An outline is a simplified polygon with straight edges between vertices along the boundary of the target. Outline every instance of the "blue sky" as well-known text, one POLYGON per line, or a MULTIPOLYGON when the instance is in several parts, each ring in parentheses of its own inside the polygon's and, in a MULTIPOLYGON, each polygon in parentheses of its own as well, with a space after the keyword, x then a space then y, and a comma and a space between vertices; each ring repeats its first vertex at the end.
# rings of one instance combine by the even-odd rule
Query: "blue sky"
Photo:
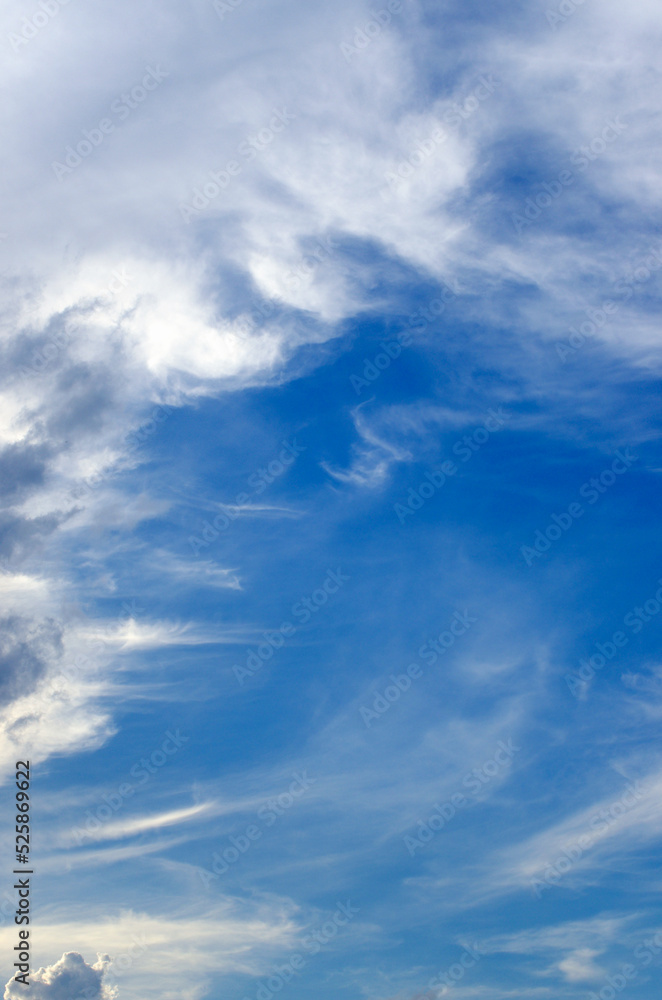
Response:
MULTIPOLYGON (((5 156, 0 251, 5 320, 2 340, 0 750, 8 797, 16 759, 32 760, 35 875, 32 990, 35 1000, 111 1000, 270 1000, 275 997, 371 1000, 656 998, 662 943, 657 855, 662 837, 661 681, 662 553, 658 540, 660 347, 657 326, 662 258, 657 157, 659 17, 653 3, 500 3, 302 4, 298 0, 35 4, 12 0, 2 10, 5 156)), ((13 1000, 11 892, 0 905, 5 999, 13 1000)))

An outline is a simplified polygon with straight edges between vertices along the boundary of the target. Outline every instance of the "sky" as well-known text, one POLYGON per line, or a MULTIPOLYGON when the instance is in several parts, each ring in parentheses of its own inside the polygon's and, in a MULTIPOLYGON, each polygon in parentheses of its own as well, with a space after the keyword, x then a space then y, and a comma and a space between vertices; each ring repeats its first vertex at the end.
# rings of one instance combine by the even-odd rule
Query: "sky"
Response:
POLYGON ((0 773, 4 786, 0 951, 5 1000, 31 995, 14 980, 13 802, 15 761, 31 761, 32 1000, 439 1000, 615 1000, 656 1000, 662 960, 662 757, 658 736, 662 712, 662 545, 659 540, 662 218, 656 141, 660 131, 659 6, 651 0, 491 0, 337 0, 116 0, 7 0, 0 13, 2 107, 0 510, 0 773))

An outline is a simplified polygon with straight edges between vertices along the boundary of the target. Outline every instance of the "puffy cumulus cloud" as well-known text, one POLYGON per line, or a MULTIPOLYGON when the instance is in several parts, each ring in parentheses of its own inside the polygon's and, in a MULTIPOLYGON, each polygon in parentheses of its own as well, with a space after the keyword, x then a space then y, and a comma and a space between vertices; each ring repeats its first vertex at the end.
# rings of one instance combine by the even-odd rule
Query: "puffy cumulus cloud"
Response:
MULTIPOLYGON (((218 985, 219 977, 231 974, 255 977, 263 975, 287 952, 296 947, 304 930, 297 908, 288 898, 255 894, 248 900, 222 895, 213 905, 200 907, 198 875, 194 868, 184 866, 195 894, 195 906, 181 905, 166 915, 128 910, 108 914, 83 905, 51 913, 48 921, 40 921, 40 945, 53 955, 61 953, 67 942, 75 941, 84 954, 109 953, 112 958, 100 977, 101 986, 117 988, 122 1000, 175 1000, 182 997, 193 1000, 209 995, 210 984, 218 985)), ((9 945, 11 929, 0 930, 0 942, 9 945)), ((78 1000, 77 994, 68 993, 65 1000, 78 1000)), ((104 1000, 106 993, 93 994, 104 1000)), ((13 1000, 23 994, 9 994, 13 1000)))
MULTIPOLYGON (((48 967, 38 969, 31 977, 29 995, 36 1000, 112 1000, 118 993, 105 984, 104 980, 110 961, 109 955, 99 955, 97 962, 89 966, 78 952, 66 952, 59 961, 48 967)), ((4 1000, 18 1000, 26 995, 25 988, 12 979, 5 985, 4 1000)))

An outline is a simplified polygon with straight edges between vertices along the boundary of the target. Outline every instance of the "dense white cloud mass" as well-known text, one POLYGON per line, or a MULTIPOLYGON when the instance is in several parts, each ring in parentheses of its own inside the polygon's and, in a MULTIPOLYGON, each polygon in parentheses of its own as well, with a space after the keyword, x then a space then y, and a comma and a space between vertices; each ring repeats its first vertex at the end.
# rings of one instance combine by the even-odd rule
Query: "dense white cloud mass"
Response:
MULTIPOLYGON (((271 379, 300 346, 334 337, 337 321, 385 305, 386 291, 376 292, 376 264, 356 261, 356 246, 372 246, 393 263, 436 279, 454 279, 477 317, 501 313, 499 284, 516 280, 538 288, 538 305, 528 300, 509 321, 522 332, 549 327, 549 300, 572 320, 583 312, 577 289, 585 285, 586 306, 595 306, 648 248, 628 233, 628 221, 656 202, 657 190, 648 130, 655 108, 654 10, 640 3, 633 14, 615 2, 580 11, 556 30, 532 12, 517 29, 496 19, 489 32, 467 24, 460 50, 446 48, 434 16, 458 29, 452 3, 434 11, 408 2, 367 48, 342 54, 369 10, 352 4, 315 5, 291 22, 291 4, 277 4, 268 15, 247 4, 221 19, 210 4, 145 3, 113 9, 69 6, 5 61, 4 78, 16 97, 3 108, 3 127, 12 138, 2 184, 15 195, 5 214, 6 383, 3 463, 20 463, 10 510, 15 552, 28 550, 71 517, 71 486, 140 461, 128 441, 151 403, 178 403, 199 394, 271 379), (620 245, 602 245, 596 260, 595 241, 547 224, 552 212, 561 221, 577 210, 578 189, 585 184, 596 195, 624 206, 620 245), (563 188, 551 207, 523 215, 526 196, 543 193, 582 144, 591 142, 614 119, 622 122, 591 160, 574 169, 574 186, 563 188), (535 177, 519 198, 499 188, 498 171, 517 158, 524 174, 534 146, 549 148, 550 177, 535 177), (438 94, 422 99, 435 39, 444 65, 445 81, 438 94), (60 114, 39 98, 47 87, 60 114)), ((656 342, 653 321, 624 304, 601 335, 643 349, 656 342)), ((10 38, 21 23, 18 4, 5 7, 3 29, 10 38)))
MULTIPOLYGON (((35 1000, 113 1000, 117 992, 104 984, 104 977, 110 962, 109 956, 98 956, 97 962, 89 966, 78 952, 66 952, 59 960, 49 967, 38 969, 31 978, 29 994, 35 1000)), ((5 1000, 17 1000, 26 996, 25 987, 11 980, 5 988, 4 996, 5 1000)))
MULTIPOLYGON (((124 910, 109 918, 100 915, 96 904, 90 901, 73 911, 57 910, 51 917, 40 921, 39 934, 40 946, 53 953, 60 953, 67 940, 75 940, 86 955, 107 947, 110 955, 99 955, 96 963, 88 965, 80 954, 69 951, 50 967, 33 972, 29 995, 41 1000, 110 1000, 136 996, 174 999, 178 996, 195 999, 205 994, 210 975, 220 972, 259 975, 267 970, 270 962, 296 945, 300 934, 293 907, 288 901, 270 898, 247 901, 224 898, 212 905, 203 897, 195 915, 186 906, 166 915, 124 910)), ((24 988, 10 981, 5 990, 5 1000, 18 1000, 27 994, 24 988)), ((0 943, 5 949, 14 935, 0 930, 0 943)))

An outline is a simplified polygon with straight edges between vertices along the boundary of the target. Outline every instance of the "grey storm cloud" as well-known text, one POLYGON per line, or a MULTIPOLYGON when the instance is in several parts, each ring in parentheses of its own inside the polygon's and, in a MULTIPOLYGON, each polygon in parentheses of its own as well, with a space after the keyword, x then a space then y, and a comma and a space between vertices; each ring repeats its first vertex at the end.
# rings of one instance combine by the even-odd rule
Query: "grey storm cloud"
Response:
MULTIPOLYGON (((109 956, 99 956, 95 965, 88 965, 78 952, 66 952, 59 961, 48 967, 39 969, 31 978, 29 992, 31 1000, 112 1000, 116 995, 115 991, 103 982, 110 960, 109 956)), ((27 994, 25 988, 12 979, 5 985, 4 1000, 24 1000, 27 994)))

